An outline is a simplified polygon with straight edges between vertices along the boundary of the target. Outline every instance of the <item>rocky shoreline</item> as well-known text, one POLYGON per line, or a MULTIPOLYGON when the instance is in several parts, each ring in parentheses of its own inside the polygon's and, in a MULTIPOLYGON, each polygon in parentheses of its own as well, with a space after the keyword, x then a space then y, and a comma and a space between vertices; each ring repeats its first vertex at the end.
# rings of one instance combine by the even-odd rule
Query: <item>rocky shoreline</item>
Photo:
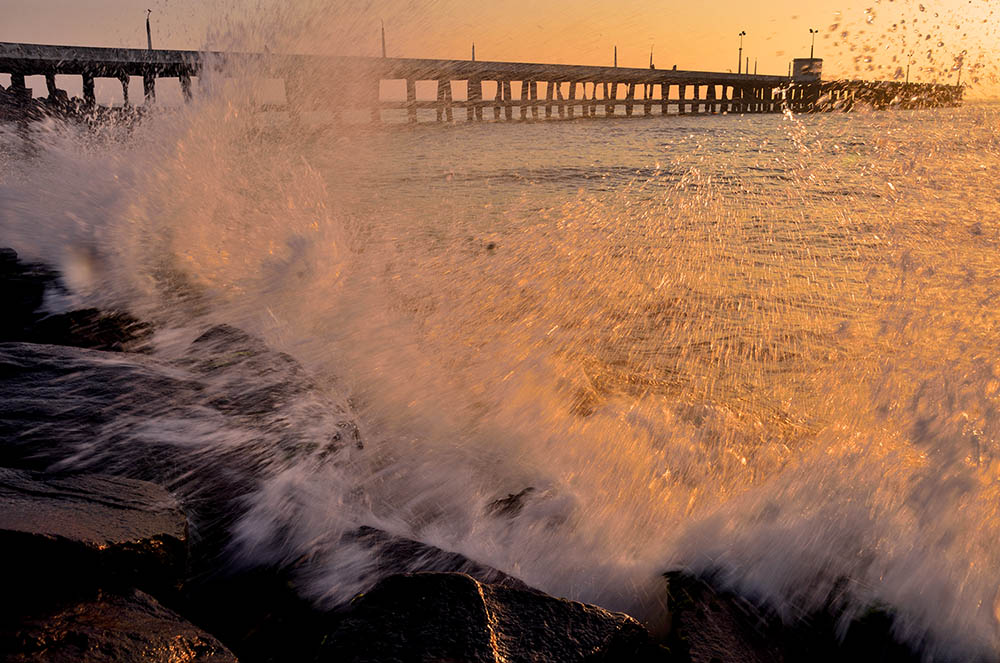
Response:
MULTIPOLYGON (((244 508, 239 499, 253 489, 253 475, 228 473, 224 462, 204 463, 170 445, 146 440, 141 454, 115 454, 115 445, 126 450, 138 432, 119 423, 128 414, 139 420, 151 403, 168 402, 182 417, 189 404, 207 402, 220 417, 236 417, 249 426, 268 426, 267 413, 279 403, 302 397, 308 378, 301 366, 236 328, 214 327, 193 342, 198 352, 174 367, 160 365, 145 352, 153 327, 124 312, 84 310, 48 315, 43 309, 46 290, 64 288, 53 269, 21 261, 12 249, 0 249, 0 438, 0 540, 9 571, 0 632, 0 658, 5 661, 245 661, 523 661, 561 663, 575 661, 918 661, 922 656, 894 640, 892 611, 879 606, 845 625, 835 600, 824 610, 788 625, 753 599, 726 592, 711 579, 674 571, 664 575, 663 600, 668 613, 663 624, 643 625, 630 616, 546 595, 503 573, 458 554, 361 526, 343 541, 378 551, 384 577, 348 604, 324 609, 300 597, 293 580, 308 558, 278 566, 229 564, 230 527, 244 508), (217 370, 222 366, 262 372, 261 389, 211 393, 187 376, 217 370), (109 449, 97 454, 91 447, 98 436, 109 449)), ((300 452, 301 440, 279 449, 250 444, 237 450, 243 462, 266 464, 268 454, 300 452)), ((318 446, 363 445, 357 430, 346 418, 318 446)), ((486 505, 497 517, 515 517, 528 489, 486 505)))

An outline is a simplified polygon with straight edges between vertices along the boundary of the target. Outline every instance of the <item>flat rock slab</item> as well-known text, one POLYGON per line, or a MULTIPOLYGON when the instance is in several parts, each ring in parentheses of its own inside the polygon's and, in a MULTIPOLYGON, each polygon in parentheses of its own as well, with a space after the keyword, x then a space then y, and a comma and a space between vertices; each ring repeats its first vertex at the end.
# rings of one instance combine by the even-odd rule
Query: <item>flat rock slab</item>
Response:
POLYGON ((173 496, 155 484, 126 478, 96 475, 52 476, 0 467, 0 547, 9 568, 18 569, 14 583, 30 590, 42 584, 67 586, 119 579, 126 582, 147 582, 152 586, 173 586, 179 581, 186 562, 187 521, 173 496))
MULTIPOLYGON (((609 612, 598 607, 555 598, 533 590, 481 583, 467 575, 455 573, 419 573, 391 576, 355 600, 351 611, 327 642, 320 660, 354 662, 460 661, 464 663, 529 662, 564 663, 609 659, 601 653, 609 645, 617 650, 648 653, 659 649, 650 643, 648 634, 635 620, 624 614, 609 612), (633 643, 630 650, 623 641, 623 635, 633 643)), ((645 654, 634 659, 654 660, 645 654)), ((664 661, 668 660, 665 650, 660 650, 664 661)))
POLYGON ((140 661, 151 663, 236 663, 236 657, 216 639, 161 605, 148 595, 139 591, 121 593, 103 593, 92 599, 67 605, 52 613, 44 613, 0 626, 0 651, 3 660, 12 663, 84 663, 140 661))

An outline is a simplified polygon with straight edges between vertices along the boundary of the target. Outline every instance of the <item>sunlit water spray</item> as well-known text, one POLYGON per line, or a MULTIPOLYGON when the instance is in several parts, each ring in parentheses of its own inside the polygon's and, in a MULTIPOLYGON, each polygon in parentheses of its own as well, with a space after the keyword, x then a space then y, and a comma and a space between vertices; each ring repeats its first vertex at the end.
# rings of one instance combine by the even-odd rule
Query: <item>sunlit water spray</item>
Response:
MULTIPOLYGON (((997 429, 1000 370, 996 324, 998 203, 990 176, 1000 164, 997 108, 803 117, 711 117, 408 129, 293 129, 247 111, 257 72, 229 71, 236 84, 209 79, 194 106, 143 122, 128 139, 93 137, 54 121, 31 128, 30 138, 2 129, 4 181, 0 188, 0 243, 60 266, 72 288, 68 304, 124 307, 158 324, 155 357, 174 363, 201 331, 218 322, 239 326, 298 359, 309 375, 308 395, 275 411, 263 430, 152 405, 136 439, 175 440, 208 463, 265 440, 276 444, 233 530, 232 563, 299 563, 301 592, 325 605, 339 605, 387 572, 363 542, 345 543, 342 537, 363 524, 469 556, 552 593, 654 617, 659 573, 675 567, 721 572, 724 582, 767 601, 790 620, 817 607, 846 579, 848 614, 882 600, 899 610, 898 633, 936 656, 996 655, 1000 572, 997 429), (526 489, 518 508, 504 512, 489 505, 526 489), (354 427, 360 444, 326 444, 354 427), (292 454, 276 450, 289 437, 308 443, 292 454)), ((271 369, 255 365, 250 372, 208 374, 207 385, 253 390, 271 369)), ((97 443, 80 451, 78 463, 102 457, 97 443)), ((255 33, 250 42, 281 46, 274 36, 255 33)))

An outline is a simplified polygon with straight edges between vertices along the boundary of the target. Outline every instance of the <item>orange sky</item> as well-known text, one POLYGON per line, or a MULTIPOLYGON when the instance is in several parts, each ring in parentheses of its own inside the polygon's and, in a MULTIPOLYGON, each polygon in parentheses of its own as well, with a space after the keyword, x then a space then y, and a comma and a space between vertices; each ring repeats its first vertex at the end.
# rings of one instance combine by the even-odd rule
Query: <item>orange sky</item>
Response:
POLYGON ((997 88, 997 62, 1000 58, 999 14, 995 14, 990 0, 863 0, 781 0, 757 1, 719 0, 709 3, 656 0, 380 0, 340 2, 253 0, 6 0, 0 29, 0 40, 99 45, 145 46, 144 9, 152 7, 155 46, 189 48, 240 45, 317 52, 377 54, 379 17, 385 19, 391 56, 466 58, 474 39, 479 59, 611 65, 613 46, 618 45, 620 66, 647 66, 651 45, 657 66, 723 71, 737 68, 738 32, 745 29, 744 56, 757 61, 759 73, 786 74, 789 58, 809 55, 809 28, 819 29, 815 54, 825 59, 826 77, 892 78, 901 75, 908 53, 913 51, 911 80, 955 80, 955 56, 966 50, 963 82, 977 81, 978 95, 992 96, 997 88), (234 37, 241 25, 249 25, 254 38, 234 37))

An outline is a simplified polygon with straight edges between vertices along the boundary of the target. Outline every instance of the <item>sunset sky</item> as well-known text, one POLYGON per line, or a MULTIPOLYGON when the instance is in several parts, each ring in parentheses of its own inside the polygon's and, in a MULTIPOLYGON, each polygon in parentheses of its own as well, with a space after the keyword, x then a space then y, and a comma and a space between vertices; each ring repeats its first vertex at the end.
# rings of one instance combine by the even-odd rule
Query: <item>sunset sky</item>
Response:
POLYGON ((369 2, 165 0, 5 0, 0 41, 145 47, 145 8, 152 8, 154 46, 166 48, 239 47, 326 53, 377 54, 379 19, 385 20, 391 57, 468 58, 472 41, 476 41, 478 59, 611 65, 613 46, 618 45, 619 66, 647 67, 651 46, 657 67, 724 71, 737 69, 738 32, 745 30, 744 54, 761 73, 784 74, 792 57, 808 56, 811 28, 817 29, 816 55, 824 58, 826 76, 890 79, 899 75, 912 51, 912 80, 955 80, 955 57, 966 50, 963 82, 978 80, 978 92, 990 96, 996 87, 1000 50, 999 19, 988 0, 865 0, 859 3, 841 0, 720 0, 710 3, 658 0, 574 1, 502 0, 373 0, 369 2), (251 37, 244 36, 241 25, 249 25, 251 37))

